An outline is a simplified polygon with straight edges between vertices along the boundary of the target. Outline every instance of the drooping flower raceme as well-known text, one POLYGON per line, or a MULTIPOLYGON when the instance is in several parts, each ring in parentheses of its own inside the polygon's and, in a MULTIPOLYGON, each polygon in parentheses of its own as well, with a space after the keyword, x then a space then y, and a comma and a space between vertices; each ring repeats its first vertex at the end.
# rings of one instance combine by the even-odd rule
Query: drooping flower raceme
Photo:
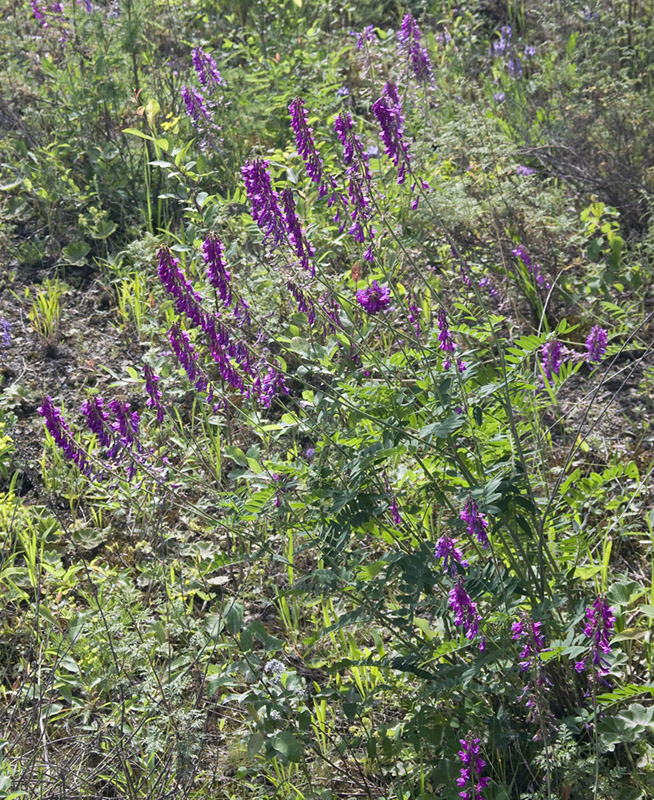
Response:
POLYGON ((455 615, 454 621, 455 625, 462 627, 465 635, 470 640, 474 639, 480 630, 478 624, 482 619, 477 609, 477 604, 473 602, 466 590, 463 578, 459 577, 456 584, 451 590, 449 594, 449 607, 454 611, 455 615))
POLYGON ((264 244, 270 242, 273 249, 277 247, 285 240, 286 232, 284 221, 284 216, 280 207, 278 193, 273 189, 271 177, 269 171, 269 161, 260 158, 256 158, 251 161, 247 161, 241 170, 244 179, 246 191, 252 206, 252 215, 258 226, 264 232, 264 244))
POLYGON ((541 270, 540 265, 533 260, 527 249, 522 245, 520 244, 512 250, 512 254, 521 261, 534 278, 539 285, 543 285, 548 289, 550 284, 546 282, 541 270))
POLYGON ((387 284, 380 286, 375 279, 371 286, 365 289, 359 290, 356 295, 357 303, 369 314, 376 314, 386 309, 390 305, 391 299, 390 289, 387 284))
POLYGON ((314 254, 314 250, 312 246, 308 241, 301 227, 296 211, 292 190, 287 186, 282 193, 282 200, 283 204, 284 218, 289 239, 298 258, 303 269, 310 271, 312 277, 315 273, 315 267, 310 261, 314 254))
MULTIPOLYGON (((442 307, 438 312, 437 317, 437 321, 439 332, 438 337, 439 349, 445 353, 446 357, 443 363, 443 368, 448 371, 452 364, 452 360, 451 356, 454 352, 456 348, 456 344, 449 328, 446 311, 442 307)), ((456 359, 457 365, 460 372, 464 371, 466 367, 465 363, 460 359, 456 359)))
POLYGON ((464 508, 460 513, 460 518, 467 523, 467 531, 471 538, 476 538, 483 548, 487 549, 489 545, 489 541, 487 531, 489 524, 484 514, 480 512, 479 508, 474 500, 468 496, 464 508))
POLYGON ((217 292, 224 305, 227 306, 231 305, 232 295, 230 283, 231 279, 231 274, 226 265, 224 258, 224 249, 221 241, 215 234, 210 233, 205 240, 202 246, 203 257, 206 265, 206 273, 210 284, 217 292))
POLYGON ((462 552, 456 545, 456 539, 443 534, 436 543, 434 553, 434 557, 438 559, 442 559, 442 566, 444 573, 450 573, 454 578, 458 568, 464 568, 468 566, 468 562, 464 560, 462 552))
POLYGON ((586 360, 590 363, 596 362, 597 363, 601 362, 605 354, 607 345, 607 331, 598 325, 595 324, 586 340, 586 349, 587 351, 586 360))
POLYGON ((398 170, 397 184, 402 184, 405 180, 410 157, 407 144, 403 137, 403 126, 404 122, 399 97, 395 86, 387 82, 382 96, 373 103, 372 110, 379 124, 381 139, 384 144, 386 153, 398 170))
POLYGON ((163 422, 165 411, 162 401, 162 393, 158 387, 160 377, 156 375, 150 366, 146 364, 143 368, 145 383, 145 387, 148 398, 146 401, 146 406, 156 411, 156 418, 159 423, 163 422))
POLYGON ((541 364, 547 380, 551 382, 554 375, 558 375, 561 367, 564 361, 564 354, 563 347, 560 341, 554 339, 542 345, 541 354, 541 364))
POLYGON ((398 37, 400 51, 408 57, 414 75, 419 82, 426 82, 432 79, 433 73, 431 62, 427 50, 421 44, 420 40, 421 36, 420 31, 415 20, 411 14, 407 13, 403 19, 398 37))
POLYGON ((481 776, 486 762, 480 756, 480 739, 468 734, 467 738, 459 740, 462 747, 458 754, 462 764, 460 771, 460 776, 457 780, 457 784, 462 790, 458 795, 465 800, 483 800, 482 791, 490 784, 490 778, 481 776))
POLYGON ((525 612, 519 621, 512 624, 512 640, 523 642, 523 648, 520 653, 521 660, 519 664, 521 670, 526 672, 533 663, 540 661, 540 655, 544 648, 544 639, 541 631, 542 623, 533 621, 525 612))
POLYGON ((586 669, 588 657, 599 675, 606 675, 609 670, 609 661, 604 657, 610 653, 610 634, 614 626, 615 618, 611 608, 603 597, 598 596, 592 604, 586 609, 584 633, 591 642, 591 648, 584 658, 575 663, 575 669, 580 672, 586 669))
MULTIPOLYGON (((298 153, 304 162, 307 174, 311 181, 317 184, 319 196, 324 197, 329 191, 327 186, 323 179, 323 162, 317 150, 313 137, 313 130, 308 123, 308 117, 304 102, 301 98, 297 96, 288 107, 291 118, 291 126, 295 134, 298 153)), ((334 182, 331 178, 332 188, 334 188, 334 182)))
POLYGON ((61 449, 67 459, 75 463, 82 473, 89 476, 92 474, 88 455, 80 445, 75 441, 69 428, 64 420, 60 409, 54 405, 50 396, 45 396, 38 410, 39 415, 43 417, 47 429, 55 442, 61 449))
POLYGON ((201 85, 207 92, 210 96, 220 86, 224 86, 225 82, 220 73, 216 63, 212 56, 204 51, 201 47, 193 48, 192 55, 192 62, 199 81, 201 85))

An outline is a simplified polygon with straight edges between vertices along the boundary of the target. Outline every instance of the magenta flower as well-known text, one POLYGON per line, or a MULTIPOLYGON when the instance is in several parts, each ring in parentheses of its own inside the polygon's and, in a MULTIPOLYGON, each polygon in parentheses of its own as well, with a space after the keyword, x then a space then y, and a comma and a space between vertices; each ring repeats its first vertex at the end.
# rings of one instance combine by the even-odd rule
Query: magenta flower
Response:
POLYGON ((375 279, 371 286, 365 289, 361 289, 356 294, 356 299, 360 306, 369 314, 376 314, 384 310, 390 305, 391 299, 390 290, 388 285, 380 286, 375 279))
POLYGON ((485 550, 489 545, 487 530, 489 524, 484 514, 480 512, 478 506, 472 498, 468 496, 464 508, 460 513, 460 518, 467 523, 467 529, 468 533, 472 538, 476 537, 478 542, 482 545, 485 550))
POLYGON ((146 364, 143 369, 145 381, 145 386, 148 397, 146 401, 146 407, 156 410, 156 418, 159 423, 163 422, 165 411, 164 407, 161 402, 162 398, 162 393, 157 386, 161 378, 156 375, 150 366, 146 364))
POLYGON ((263 380, 257 379, 253 388, 253 393, 258 395, 260 404, 265 408, 270 408, 273 397, 285 394, 289 394, 289 390, 285 382, 285 376, 275 367, 269 366, 263 380))
POLYGON ((224 305, 227 306, 231 305, 232 297, 230 282, 231 280, 231 274, 226 265, 224 258, 224 249, 221 241, 215 234, 210 233, 203 243, 202 248, 203 256, 206 267, 206 273, 210 284, 217 292, 224 305))
POLYGON ((431 80, 433 76, 433 71, 429 56, 426 48, 422 47, 420 40, 421 36, 419 29, 415 20, 411 14, 407 13, 403 19, 398 37, 400 52, 406 55, 410 63, 413 72, 416 78, 420 82, 427 82, 431 80))
POLYGON ((204 51, 200 46, 192 50, 192 62, 200 83, 205 90, 211 95, 215 91, 218 86, 224 86, 225 82, 218 69, 217 65, 212 56, 204 51))
POLYGON ((313 276, 315 273, 315 267, 310 261, 314 254, 314 250, 311 244, 307 240, 303 231, 296 213, 295 203, 291 189, 287 186, 282 193, 282 198, 285 221, 289 239, 300 261, 301 266, 313 276))
POLYGON ((607 331, 598 325, 595 324, 586 340, 586 348, 587 352, 586 359, 589 363, 597 362, 601 362, 605 354, 607 345, 607 331))
POLYGON ((456 539, 443 534, 436 543, 434 553, 434 557, 438 559, 443 559, 442 564, 442 568, 445 573, 449 572, 454 577, 458 568, 464 568, 468 566, 468 562, 463 559, 461 550, 456 545, 456 539))
POLYGON ((562 344, 558 340, 554 339, 542 345, 541 354, 541 364, 547 380, 551 382, 554 375, 558 375, 561 367, 564 361, 564 353, 562 344))
POLYGON ((194 89, 189 87, 183 86, 181 90, 181 94, 185 104, 187 114, 196 128, 202 129, 205 123, 211 123, 212 117, 202 94, 194 89))
POLYGON ((397 183, 402 184, 405 180, 410 157, 407 144, 403 137, 403 129, 404 119, 402 115, 400 100, 396 87, 391 83, 387 83, 381 97, 373 103, 372 108, 381 130, 380 135, 385 147, 386 154, 398 169, 397 183))
MULTIPOLYGON (((307 174, 311 181, 317 184, 320 197, 324 197, 329 191, 327 186, 323 180, 323 162, 317 150, 313 137, 313 130, 308 124, 308 117, 303 100, 299 96, 291 102, 288 108, 291 118, 291 126, 295 134, 298 153, 304 161, 307 174)), ((331 178, 332 189, 336 183, 331 178)))
POLYGON ((39 415, 43 417, 47 429, 55 442, 60 448, 66 458, 76 464, 83 474, 90 476, 91 472, 88 455, 80 445, 75 441, 69 428, 64 420, 60 409, 55 407, 50 396, 45 396, 38 410, 39 415))
POLYGON ((204 391, 207 386, 207 382, 197 364, 198 359, 198 355, 190 341, 189 334, 181 328, 178 322, 174 322, 169 330, 167 336, 173 350, 180 364, 183 368, 191 382, 194 383, 198 391, 204 391))
POLYGON ((584 671, 589 655, 591 658, 591 662, 599 675, 606 675, 609 670, 609 662, 604 656, 610 654, 610 633, 613 629, 615 620, 613 613, 606 600, 599 595, 592 604, 586 609, 584 635, 591 640, 591 649, 584 658, 575 664, 575 669, 579 672, 584 671))
POLYGON ((284 216, 280 207, 278 194, 273 188, 269 168, 269 161, 256 157, 253 161, 247 161, 241 170, 244 180, 247 194, 252 205, 252 215, 259 228, 264 232, 264 244, 271 240, 271 245, 273 249, 279 246, 286 239, 286 229, 284 223, 284 216))
POLYGON ((465 589, 464 580, 460 577, 455 585, 449 593, 449 607, 454 611, 455 615, 454 621, 455 625, 463 627, 466 638, 473 640, 480 630, 478 624, 482 619, 477 609, 477 604, 473 602, 471 598, 465 589))
POLYGON ((523 648, 520 654, 521 661, 519 665, 522 671, 526 671, 535 662, 540 660, 540 655, 544 648, 544 639, 541 632, 542 622, 534 622, 525 612, 520 620, 512 624, 512 639, 516 641, 522 640, 523 644, 523 648))
POLYGON ((460 771, 460 776, 457 780, 457 784, 462 790, 458 795, 465 800, 484 800, 481 793, 490 783, 490 778, 481 776, 486 763, 480 756, 480 738, 475 738, 469 733, 466 738, 459 740, 462 747, 458 754, 462 764, 460 771))
POLYGON ((92 433, 96 434, 99 444, 104 447, 109 448, 112 443, 112 439, 107 427, 108 414, 104 409, 104 402, 102 397, 95 396, 82 403, 81 410, 82 414, 86 418, 88 426, 92 433))

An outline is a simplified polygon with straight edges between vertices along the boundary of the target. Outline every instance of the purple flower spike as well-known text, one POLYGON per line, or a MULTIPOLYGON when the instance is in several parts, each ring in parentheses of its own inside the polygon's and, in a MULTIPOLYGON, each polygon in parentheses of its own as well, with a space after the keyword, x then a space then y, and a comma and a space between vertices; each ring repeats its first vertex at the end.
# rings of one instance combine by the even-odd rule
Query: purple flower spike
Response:
POLYGON ((89 428, 97 437, 99 444, 108 449, 112 443, 112 439, 107 427, 108 414, 104 409, 104 402, 101 396, 94 396, 88 400, 84 401, 81 407, 81 411, 86 419, 89 428))
POLYGON ((610 654, 610 633, 613 629, 615 620, 614 615, 606 600, 599 595, 592 604, 586 610, 586 623, 584 629, 584 635, 591 640, 591 649, 585 658, 575 664, 575 669, 579 672, 584 671, 589 655, 591 658, 591 662, 595 668, 598 675, 606 675, 609 671, 609 662, 604 656, 610 654))
POLYGON ((541 631, 542 623, 533 621, 527 614, 523 614, 520 620, 512 624, 512 639, 516 641, 522 641, 523 645, 523 649, 520 653, 521 660, 519 664, 521 671, 526 671, 534 663, 540 661, 540 655, 544 648, 544 639, 541 631))
POLYGON ((391 299, 390 290, 387 285, 380 286, 375 279, 371 286, 365 289, 359 290, 356 295, 357 302, 367 313, 372 315, 384 310, 390 305, 391 299))
POLYGON ((216 291, 225 306, 231 305, 232 295, 230 286, 231 274, 227 268, 224 259, 224 249, 221 241, 215 234, 210 233, 203 243, 202 247, 203 257, 205 262, 208 281, 216 291))
POLYGON ((87 453, 75 441, 71 432, 64 420, 60 409, 55 407, 50 396, 45 396, 38 410, 39 415, 43 417, 47 429, 55 442, 63 452, 66 458, 76 464, 83 474, 90 476, 91 470, 87 453))
POLYGON ((586 340, 586 347, 587 353, 586 358, 587 362, 591 363, 595 362, 597 363, 601 362, 605 354, 607 345, 607 331, 598 325, 595 324, 586 340))
POLYGON ((207 54, 201 47, 197 47, 192 52, 192 62, 200 83, 210 96, 215 91, 218 86, 224 86, 225 82, 220 73, 216 63, 210 54, 207 54))
POLYGON ((483 800, 482 791, 490 784, 490 778, 481 776, 486 763, 480 756, 480 739, 468 734, 467 738, 459 740, 462 747, 458 754, 462 764, 460 771, 460 776, 457 780, 457 784, 462 790, 458 795, 465 800, 483 800))
POLYGON ((298 153, 305 163, 305 169, 310 180, 318 185, 319 196, 324 197, 328 192, 328 188, 323 181, 323 163, 315 145, 312 128, 308 124, 308 117, 303 99, 297 97, 288 107, 291 118, 291 126, 295 134, 298 153))
POLYGON ((431 62, 426 48, 422 47, 420 41, 421 35, 415 20, 411 14, 407 13, 404 18, 398 36, 400 52, 405 54, 408 58, 414 75, 419 82, 427 82, 431 80, 433 76, 433 72, 431 62))
POLYGON ((175 322, 169 330, 167 335, 172 348, 175 353, 180 364, 185 371, 190 381, 194 383, 198 391, 204 391, 207 386, 207 382, 204 378, 197 364, 198 356, 190 341, 189 334, 180 327, 179 323, 175 322))
POLYGON ((467 568, 468 562, 463 559, 461 550, 456 547, 456 539, 443 534, 436 543, 434 553, 434 557, 438 559, 443 559, 442 566, 444 573, 450 573, 454 578, 458 568, 467 568))
POLYGON ((404 122, 400 102, 396 87, 391 83, 387 83, 381 97, 372 106, 372 110, 376 117, 381 129, 381 139, 384 144, 386 154, 398 169, 397 184, 403 184, 406 178, 407 167, 410 160, 408 146, 403 137, 403 126, 404 122))
POLYGON ((262 381, 258 377, 255 383, 253 390, 253 394, 258 394, 260 404, 265 408, 270 408, 273 397, 284 394, 289 395, 289 390, 285 382, 285 377, 280 371, 270 365, 262 381))
POLYGON ((489 545, 487 530, 489 524, 484 514, 480 512, 478 506, 472 498, 468 496, 464 508, 460 514, 460 518, 467 523, 467 528, 468 534, 472 537, 476 537, 478 542, 482 545, 485 550, 489 545))
POLYGON ((181 90, 181 94, 185 104, 187 114, 196 128, 202 129, 205 123, 211 123, 212 117, 202 94, 191 88, 184 86, 181 90))
POLYGON ((454 611, 455 615, 454 621, 455 625, 463 627, 466 638, 473 640, 479 631, 478 623, 483 619, 477 609, 477 604, 473 602, 471 598, 465 589, 464 580, 460 577, 455 585, 449 593, 449 607, 454 611))
POLYGON ((296 213, 296 209, 292 191, 287 186, 282 193, 284 216, 289 239, 300 261, 301 266, 313 276, 315 275, 315 267, 310 261, 314 254, 314 249, 308 241, 302 229, 296 213))
POLYGON ((252 206, 252 215, 258 226, 264 233, 264 244, 271 240, 271 245, 273 249, 277 247, 285 240, 286 232, 282 211, 279 205, 279 196, 272 186, 272 182, 268 168, 269 161, 256 157, 253 161, 247 161, 241 170, 244 179, 246 190, 252 206))
POLYGON ((161 378, 156 375, 150 366, 146 364, 143 369, 145 381, 145 386, 148 397, 146 401, 146 406, 156 410, 156 418, 159 423, 163 422, 165 411, 164 407, 161 402, 162 398, 162 393, 157 386, 161 378))
POLYGON ((542 345, 541 354, 541 363, 547 380, 551 382, 554 375, 558 375, 561 367, 564 361, 564 353, 562 344, 558 340, 554 339, 542 345))

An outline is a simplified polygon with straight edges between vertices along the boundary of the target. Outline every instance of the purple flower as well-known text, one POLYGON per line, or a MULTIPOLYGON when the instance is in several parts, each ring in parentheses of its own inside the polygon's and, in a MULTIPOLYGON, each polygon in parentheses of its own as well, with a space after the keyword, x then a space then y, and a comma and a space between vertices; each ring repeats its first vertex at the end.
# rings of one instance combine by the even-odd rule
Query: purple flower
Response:
POLYGON ((422 47, 420 41, 421 35, 419 29, 415 20, 411 14, 407 13, 403 19, 398 36, 400 52, 406 54, 410 62, 412 70, 417 80, 421 82, 426 82, 432 79, 433 73, 431 62, 426 48, 422 47))
POLYGON ((515 58, 510 58, 508 63, 509 71, 511 77, 516 80, 522 77, 523 71, 521 59, 517 56, 513 57, 515 58))
MULTIPOLYGON (((443 352, 447 354, 443 364, 443 368, 448 371, 452 363, 451 354, 456 350, 456 345, 448 325, 446 312, 442 308, 438 311, 437 318, 437 322, 439 330, 438 339, 439 347, 443 352)), ((463 372, 466 367, 465 363, 459 359, 456 360, 458 371, 463 372)))
POLYGON ((198 356, 190 341, 189 332, 182 330, 178 322, 175 322, 168 331, 167 336, 173 350, 180 364, 185 371, 190 381, 195 384, 197 391, 204 391, 207 386, 207 382, 200 370, 197 364, 198 356))
POLYGON ((526 45, 524 51, 524 55, 527 59, 536 55, 536 49, 534 45, 526 45))
POLYGON ((308 461, 312 461, 315 456, 316 450, 315 452, 315 448, 310 447, 305 449, 305 457, 308 461))
POLYGON ((308 117, 303 99, 296 97, 288 107, 291 118, 291 126, 295 134, 298 153, 304 162, 307 174, 311 181, 317 184, 320 197, 324 197, 329 191, 322 179, 323 173, 323 163, 315 145, 312 128, 308 124, 308 117))
POLYGON ((288 281, 287 286, 297 303, 297 308, 300 313, 306 313, 310 325, 314 324, 316 316, 315 306, 313 302, 298 285, 291 281, 288 281))
POLYGON ((497 93, 493 93, 493 98, 496 103, 501 104, 505 102, 505 93, 503 92, 495 92, 497 93))
POLYGON ((460 776, 457 780, 457 784, 463 791, 459 792, 459 796, 465 800, 484 800, 480 792, 490 784, 490 778, 481 776, 486 762, 479 756, 480 748, 480 739, 468 734, 467 738, 459 740, 462 747, 458 754, 462 764, 460 771, 460 776))
POLYGON ((314 250, 310 243, 307 241, 296 213, 295 204, 291 188, 287 187, 282 191, 282 198, 285 222, 288 233, 289 239, 300 261, 301 265, 304 269, 310 271, 311 276, 315 276, 315 266, 308 260, 314 256, 314 250))
POLYGON ((368 164, 368 155, 364 150, 359 137, 355 132, 352 117, 348 111, 341 111, 337 116, 334 122, 334 127, 336 134, 344 149, 343 159, 351 174, 354 172, 359 172, 368 183, 372 179, 368 164))
POLYGON ((207 316, 202 306, 202 297, 193 288, 192 284, 187 280, 183 271, 179 266, 179 259, 174 259, 168 247, 161 247, 158 253, 158 275, 165 289, 174 299, 174 304, 177 311, 185 314, 195 326, 205 329, 207 316))
MULTIPOLYGON (((512 254, 517 258, 521 260, 524 265, 533 276, 539 285, 545 285, 546 288, 549 288, 549 283, 546 283, 539 264, 534 262, 526 248, 520 244, 512 250, 512 254)), ((516 172, 521 168, 519 167, 516 172)))
POLYGON ((107 427, 108 414, 104 409, 104 402, 101 396, 95 396, 83 402, 81 409, 82 414, 86 418, 88 427, 97 437, 99 444, 106 448, 111 447, 112 442, 112 438, 107 427))
POLYGON ((246 190, 252 206, 252 215, 259 227, 264 233, 264 244, 271 238, 273 248, 277 247, 285 240, 286 230, 284 224, 284 218, 280 207, 278 194, 273 188, 268 168, 269 161, 256 157, 253 161, 247 161, 241 170, 244 179, 246 190))
POLYGON ((11 324, 4 317, 0 321, 0 357, 3 357, 11 344, 11 324))
POLYGON ((357 37, 357 48, 362 50, 365 42, 372 42, 375 40, 374 29, 374 25, 367 25, 360 34, 353 30, 350 34, 357 37))
POLYGON ((601 362, 605 354, 607 345, 607 331, 598 325, 595 324, 586 340, 586 351, 587 349, 586 360, 590 363, 597 362, 601 362))
POLYGON ((438 559, 443 559, 442 566, 444 573, 449 572, 454 578, 458 567, 463 569, 468 566, 468 562, 463 559, 461 550, 456 545, 456 539, 443 534, 436 543, 434 553, 434 557, 438 559))
POLYGON ((469 496, 466 501, 464 508, 460 513, 460 519, 467 523, 467 532, 471 538, 476 537, 478 542, 482 545, 485 550, 489 545, 487 530, 489 524, 484 514, 482 514, 474 500, 469 496))
POLYGON ((259 401, 264 408, 270 408, 273 397, 283 394, 289 394, 289 390, 285 382, 285 376, 275 368, 270 365, 262 382, 258 377, 253 392, 259 395, 259 401))
POLYGON ((477 604, 473 602, 466 590, 463 578, 459 577, 458 581, 449 593, 449 607, 455 612, 454 625, 463 627, 466 638, 473 640, 479 631, 478 623, 483 619, 477 609, 477 604))
POLYGON ((588 656, 591 655, 591 661, 599 675, 606 675, 609 670, 609 662, 604 656, 610 654, 610 633, 613 629, 615 620, 613 613, 606 600, 599 595, 592 604, 586 609, 584 635, 591 640, 591 650, 583 659, 575 664, 575 668, 579 673, 585 669, 588 656))
POLYGON ((340 315, 341 309, 340 305, 333 295, 329 294, 325 294, 319 299, 319 303, 322 309, 323 313, 327 320, 323 327, 323 334, 325 337, 329 333, 335 333, 337 328, 341 328, 340 315))
POLYGON ((156 418, 159 423, 163 422, 165 411, 164 407, 161 402, 162 394, 158 387, 160 377, 156 375, 150 366, 146 364, 143 369, 145 381, 145 386, 148 397, 145 404, 149 408, 156 409, 156 418))
POLYGON ((232 296, 230 284, 231 278, 231 274, 227 268, 224 259, 224 249, 221 241, 215 234, 210 233, 205 240, 202 246, 203 257, 205 262, 207 277, 211 285, 217 292, 224 305, 229 306, 232 300, 232 296))
POLYGON ((196 128, 204 130, 204 124, 212 122, 212 117, 202 94, 194 89, 183 86, 181 90, 181 94, 185 104, 187 114, 196 128))
POLYGON ((420 322, 422 310, 418 303, 418 298, 414 291, 412 292, 407 299, 408 309, 408 317, 409 321, 413 326, 417 337, 420 333, 420 322))
POLYGON ((111 425, 111 430, 116 438, 113 445, 109 450, 107 454, 109 458, 116 458, 119 453, 120 447, 130 450, 133 448, 140 452, 139 435, 139 416, 136 411, 132 412, 128 403, 115 399, 109 402, 108 407, 113 414, 115 418, 111 425))
POLYGON ((55 407, 50 396, 45 396, 38 410, 39 415, 43 417, 47 429, 55 442, 63 452, 66 458, 75 463, 82 473, 91 476, 91 470, 87 453, 75 441, 71 432, 64 420, 60 409, 55 407))
POLYGON ((524 165, 519 165, 516 169, 516 174, 522 176, 529 176, 535 173, 535 169, 528 167, 524 165))
POLYGON ((516 641, 522 640, 523 648, 520 654, 521 661, 519 665, 521 670, 526 671, 536 661, 540 661, 540 655, 544 648, 544 639, 541 632, 542 622, 534 622, 525 612, 520 620, 512 624, 512 639, 516 641))
POLYGON ((542 345, 541 352, 541 364, 547 380, 551 382, 554 375, 558 375, 561 367, 564 361, 564 353, 562 344, 556 338, 542 345))
POLYGON ((369 314, 376 314, 384 310, 390 305, 391 299, 390 288, 386 285, 380 286, 375 279, 371 286, 365 289, 359 290, 356 294, 356 299, 360 306, 369 314))
POLYGON ((215 91, 218 86, 224 86, 225 82, 220 73, 216 63, 210 54, 207 54, 201 47, 193 48, 191 59, 199 81, 202 86, 210 95, 215 91))
POLYGON ((376 117, 381 129, 381 137, 387 155, 398 169, 397 184, 402 184, 406 178, 407 166, 410 160, 407 143, 403 139, 403 119, 400 101, 396 88, 392 83, 387 83, 381 97, 372 106, 372 110, 376 117))

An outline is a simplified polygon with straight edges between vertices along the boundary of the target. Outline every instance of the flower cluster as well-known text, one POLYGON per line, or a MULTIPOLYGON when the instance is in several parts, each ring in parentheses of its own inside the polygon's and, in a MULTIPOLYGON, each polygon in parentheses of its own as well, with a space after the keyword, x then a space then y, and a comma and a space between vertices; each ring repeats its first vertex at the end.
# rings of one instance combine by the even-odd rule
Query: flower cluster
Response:
POLYGON ((469 733, 466 738, 459 740, 462 747, 458 754, 462 764, 460 771, 460 776, 457 780, 457 784, 462 790, 458 795, 465 800, 484 800, 481 793, 490 784, 490 778, 481 776, 486 763, 480 756, 480 738, 473 738, 469 733))
POLYGON ((361 50, 366 42, 371 42, 375 41, 374 29, 374 25, 367 25, 360 34, 355 31, 351 31, 350 35, 357 37, 357 48, 361 50))
MULTIPOLYGON (((438 310, 437 321, 439 331, 438 338, 439 349, 445 353, 446 357, 443 363, 443 368, 448 371, 452 364, 452 360, 451 356, 455 352, 456 344, 449 328, 446 311, 442 308, 438 310)), ((456 361, 458 369, 462 373, 465 369, 465 364, 462 360, 457 358, 456 361)))
POLYGON ((385 86, 382 96, 373 103, 372 110, 379 124, 381 130, 380 135, 385 148, 385 152, 398 170, 397 184, 402 184, 405 180, 410 158, 407 144, 403 137, 403 127, 404 121, 399 97, 396 87, 388 81, 385 86))
POLYGON ((50 396, 45 396, 38 410, 39 415, 43 417, 47 429, 55 442, 60 448, 66 458, 76 464, 80 471, 87 476, 91 476, 91 470, 88 453, 74 440, 72 433, 64 420, 60 409, 55 407, 50 396))
POLYGON ((575 663, 575 668, 579 673, 586 668, 587 661, 590 655, 591 662, 599 675, 606 675, 609 670, 609 663, 605 657, 610 653, 610 633, 613 629, 615 620, 614 615, 606 600, 599 595, 592 604, 586 609, 584 635, 591 640, 591 650, 583 659, 575 663))
POLYGON ((586 340, 586 348, 587 352, 586 359, 589 363, 597 363, 601 362, 605 354, 607 345, 607 331, 598 325, 595 324, 586 340))
MULTIPOLYGON (((531 256, 527 250, 523 245, 519 245, 511 251, 514 257, 520 260, 526 268, 528 272, 532 274, 538 285, 544 285, 548 290, 550 285, 546 282, 544 277, 541 272, 541 268, 539 264, 534 262, 531 256)), ((522 172, 521 174, 531 174, 522 172)))
POLYGON ((303 269, 310 271, 312 278, 315 274, 315 266, 309 261, 314 255, 314 250, 312 246, 306 239, 297 216, 292 191, 288 186, 282 191, 282 197, 284 216, 288 237, 298 258, 303 269))
POLYGON ((419 29, 415 20, 411 14, 407 13, 403 19, 398 36, 399 46, 401 53, 405 54, 409 61, 414 75, 419 82, 426 82, 432 79, 433 73, 431 62, 427 50, 422 46, 420 41, 421 35, 419 29))
POLYGON ((391 299, 390 288, 386 285, 380 286, 375 279, 371 286, 365 289, 359 290, 356 294, 356 299, 360 306, 369 314, 376 314, 386 309, 390 305, 391 299))
POLYGON ((225 82, 218 69, 217 65, 212 56, 204 51, 201 47, 193 48, 191 59, 199 81, 204 90, 211 96, 219 86, 224 86, 225 82))
POLYGON ((269 366, 263 380, 258 377, 253 388, 253 394, 258 395, 260 404, 265 408, 270 408, 273 397, 283 394, 289 394, 289 390, 286 384, 284 374, 274 367, 269 366))
POLYGON ((210 233, 203 243, 202 248, 203 256, 206 267, 206 272, 209 283, 216 291, 225 306, 230 306, 232 301, 232 295, 230 283, 231 279, 231 274, 227 268, 224 258, 224 250, 221 240, 214 234, 210 233))
POLYGON ((561 342, 556 339, 553 339, 543 345, 541 351, 541 364, 547 381, 551 382, 554 375, 558 375, 561 367, 564 362, 565 354, 561 342))
MULTIPOLYGON (((318 193, 321 198, 327 195, 329 190, 327 185, 323 180, 323 162, 317 150, 313 137, 313 130, 308 124, 308 118, 304 102, 301 98, 297 97, 291 103, 288 108, 291 118, 291 125, 296 137, 297 152, 304 161, 307 174, 311 181, 318 185, 318 193)), ((330 183, 334 189, 334 181, 331 177, 330 183)))
POLYGON ((162 401, 162 393, 158 387, 160 377, 156 375, 150 366, 146 364, 143 368, 145 383, 145 387, 148 398, 146 401, 146 407, 156 410, 156 418, 159 423, 163 422, 165 411, 162 401))
POLYGON ((473 602, 466 590, 463 578, 460 577, 455 585, 451 590, 449 594, 449 607, 453 610, 455 615, 454 620, 455 626, 462 626, 466 637, 470 640, 474 639, 477 635, 479 631, 478 623, 483 619, 477 609, 477 604, 473 602))
POLYGON ((458 567, 462 569, 468 567, 468 562, 464 560, 462 552, 456 545, 456 539, 443 534, 436 543, 434 553, 434 557, 438 559, 443 559, 442 564, 443 571, 450 574, 455 577, 458 567))
POLYGON ((489 541, 487 533, 488 525, 489 524, 484 514, 480 512, 479 508, 472 498, 468 496, 464 508, 460 513, 460 519, 467 523, 467 530, 470 537, 475 538, 482 545, 484 549, 488 549, 489 541))
POLYGON ((11 344, 11 323, 4 318, 0 318, 0 358, 4 357, 11 344))
POLYGON ((241 169, 245 184, 246 191, 252 206, 252 217, 264 234, 264 244, 270 241, 272 248, 276 248, 285 240, 286 232, 283 213, 280 207, 278 193, 273 189, 271 177, 269 171, 269 161, 256 157, 253 161, 247 161, 241 169))
POLYGON ((540 655, 544 648, 544 639, 541 631, 542 623, 533 621, 527 614, 523 614, 520 620, 512 624, 512 639, 515 641, 522 641, 523 647, 520 653, 521 660, 519 664, 521 670, 526 672, 533 663, 540 661, 540 655))

